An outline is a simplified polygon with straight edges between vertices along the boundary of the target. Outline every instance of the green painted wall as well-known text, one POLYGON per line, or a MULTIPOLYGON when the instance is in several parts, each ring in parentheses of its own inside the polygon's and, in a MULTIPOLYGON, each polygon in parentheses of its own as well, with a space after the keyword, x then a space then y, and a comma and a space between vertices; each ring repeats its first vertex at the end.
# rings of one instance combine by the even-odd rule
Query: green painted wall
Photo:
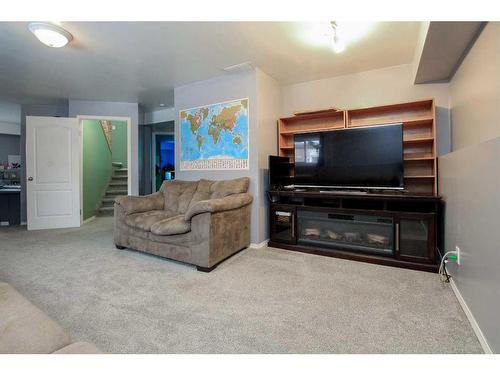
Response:
POLYGON ((101 126, 98 120, 84 120, 83 123, 83 215, 84 220, 89 218, 95 215, 95 211, 100 204, 102 196, 109 182, 112 172, 112 156, 108 146, 101 126))
POLYGON ((112 162, 122 162, 123 167, 127 167, 127 121, 111 121, 114 128, 112 131, 112 162))

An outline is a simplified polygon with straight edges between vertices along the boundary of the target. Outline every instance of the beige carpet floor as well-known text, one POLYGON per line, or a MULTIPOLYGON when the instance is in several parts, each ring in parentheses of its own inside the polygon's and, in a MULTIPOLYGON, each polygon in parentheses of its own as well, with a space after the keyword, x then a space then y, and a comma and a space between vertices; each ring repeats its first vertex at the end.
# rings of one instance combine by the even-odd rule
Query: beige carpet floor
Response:
POLYGON ((112 218, 100 218, 78 229, 51 230, 28 232, 23 228, 0 228, 0 280, 11 283, 23 294, 67 329, 73 339, 93 342, 107 353, 481 353, 481 347, 449 286, 441 284, 436 274, 387 267, 268 248, 244 250, 208 274, 198 272, 191 266, 132 251, 116 250, 112 241, 112 218))

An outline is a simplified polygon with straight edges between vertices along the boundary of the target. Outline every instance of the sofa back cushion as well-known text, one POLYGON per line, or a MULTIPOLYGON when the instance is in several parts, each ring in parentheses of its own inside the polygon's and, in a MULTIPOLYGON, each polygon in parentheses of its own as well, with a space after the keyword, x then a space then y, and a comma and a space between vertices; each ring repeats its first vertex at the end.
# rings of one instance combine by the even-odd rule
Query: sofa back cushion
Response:
POLYGON ((188 210, 195 204, 200 201, 210 199, 211 193, 211 187, 215 181, 203 179, 201 179, 198 184, 196 191, 194 194, 192 199, 188 207, 188 210))
POLYGON ((244 193, 248 192, 250 178, 246 177, 245 177, 235 179, 215 181, 211 184, 210 189, 210 199, 224 198, 225 197, 233 194, 244 193))
POLYGON ((178 214, 184 214, 189 206, 198 185, 198 181, 167 180, 163 182, 161 189, 165 198, 165 202, 164 209, 178 214))

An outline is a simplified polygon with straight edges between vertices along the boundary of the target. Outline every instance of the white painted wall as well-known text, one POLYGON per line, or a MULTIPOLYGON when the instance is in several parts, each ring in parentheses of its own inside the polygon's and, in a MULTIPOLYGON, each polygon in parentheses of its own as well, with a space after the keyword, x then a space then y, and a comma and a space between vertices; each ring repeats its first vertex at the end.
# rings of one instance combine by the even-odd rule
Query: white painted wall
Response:
POLYGON ((138 138, 139 107, 137 103, 109 102, 90 101, 78 100, 69 100, 69 117, 75 117, 80 115, 97 116, 108 116, 131 117, 131 164, 129 167, 129 173, 131 176, 131 191, 132 195, 139 195, 139 175, 138 138))
POLYGON ((450 84, 450 99, 452 119, 452 149, 456 150, 500 136, 500 22, 491 22, 486 25, 480 36, 454 76, 450 84))
POLYGON ((174 121, 176 117, 176 114, 175 107, 171 107, 173 108, 166 108, 159 110, 148 112, 144 112, 143 123, 144 124, 152 124, 162 122, 174 121))
POLYGON ((21 134, 21 104, 8 103, 0 102, 0 134, 19 135, 21 134))
POLYGON ((442 155, 450 151, 449 87, 448 83, 413 85, 414 74, 412 65, 408 64, 324 79, 285 86, 282 90, 282 115, 291 115, 295 112, 301 111, 327 108, 332 106, 349 109, 382 105, 428 98, 435 98, 436 104, 438 154, 442 155))

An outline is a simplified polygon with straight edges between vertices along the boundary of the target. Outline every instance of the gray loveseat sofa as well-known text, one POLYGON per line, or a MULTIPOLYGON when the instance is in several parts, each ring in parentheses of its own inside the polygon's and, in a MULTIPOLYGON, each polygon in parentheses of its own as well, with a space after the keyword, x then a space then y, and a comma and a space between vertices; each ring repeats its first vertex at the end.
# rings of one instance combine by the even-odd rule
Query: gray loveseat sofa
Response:
POLYGON ((118 249, 128 248, 195 265, 199 271, 209 272, 222 261, 250 244, 250 221, 252 197, 247 193, 250 181, 246 177, 232 180, 218 181, 205 180, 195 181, 164 181, 160 191, 146 196, 126 196, 117 198, 114 207, 115 213, 114 242, 118 249))

